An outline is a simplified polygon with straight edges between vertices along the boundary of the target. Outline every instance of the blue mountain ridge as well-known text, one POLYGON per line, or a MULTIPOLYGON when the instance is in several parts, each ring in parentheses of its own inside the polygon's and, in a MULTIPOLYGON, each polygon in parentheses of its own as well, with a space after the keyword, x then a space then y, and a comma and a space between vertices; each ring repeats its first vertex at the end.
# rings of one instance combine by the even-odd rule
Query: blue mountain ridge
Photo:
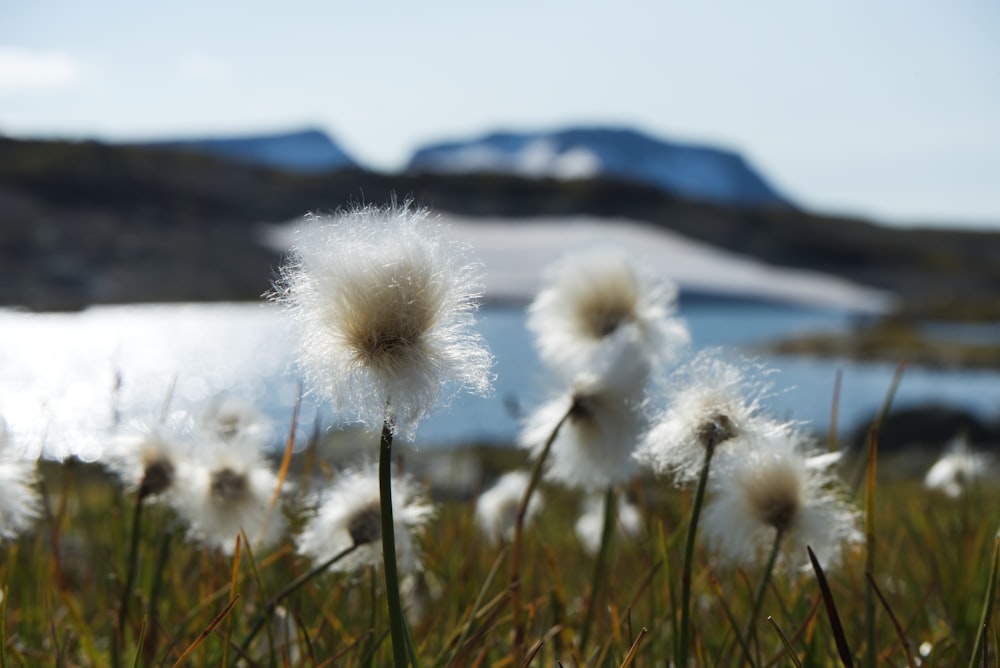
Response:
POLYGON ((342 149, 324 132, 313 128, 294 132, 224 138, 199 138, 144 142, 145 146, 172 148, 181 148, 236 162, 280 169, 301 173, 316 173, 357 167, 358 163, 342 149))
POLYGON ((737 152, 708 146, 667 142, 628 128, 594 127, 579 127, 547 132, 497 132, 473 139, 440 143, 422 147, 415 152, 408 165, 409 171, 516 173, 539 176, 560 176, 573 175, 574 165, 586 176, 604 176, 654 185, 674 194, 704 201, 747 206, 792 206, 791 201, 781 194, 737 152))

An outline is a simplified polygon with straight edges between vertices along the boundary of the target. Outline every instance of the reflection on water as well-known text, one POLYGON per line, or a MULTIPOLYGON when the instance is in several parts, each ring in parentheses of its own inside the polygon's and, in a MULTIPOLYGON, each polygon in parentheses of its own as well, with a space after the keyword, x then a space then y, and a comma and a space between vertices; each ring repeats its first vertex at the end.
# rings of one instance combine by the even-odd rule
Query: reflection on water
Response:
MULTIPOLYGON (((278 309, 270 304, 104 306, 73 314, 31 314, 0 310, 0 411, 20 445, 34 449, 43 446, 47 455, 61 457, 73 452, 85 460, 97 458, 117 423, 157 420, 169 395, 171 410, 204 410, 207 401, 221 393, 253 402, 271 417, 276 438, 287 430, 298 391, 298 377, 292 357, 290 335, 278 309)), ((519 412, 529 410, 546 395, 546 381, 540 373, 520 308, 490 308, 480 313, 480 326, 497 360, 496 392, 488 399, 460 395, 421 426, 417 438, 426 444, 457 444, 474 441, 509 441, 517 434, 519 412)), ((779 358, 766 361, 781 371, 773 380, 780 391, 770 402, 776 415, 806 421, 825 431, 828 425, 836 369, 843 368, 841 426, 850 427, 873 412, 883 400, 895 368, 893 364, 849 364, 833 361, 779 358)), ((701 305, 682 310, 691 328, 695 348, 763 341, 772 336, 845 325, 847 317, 840 313, 771 306, 701 305)), ((908 368, 897 394, 896 405, 936 400, 963 406, 993 420, 1000 405, 1000 372, 934 371, 908 368)), ((307 398, 302 404, 299 435, 307 434, 317 417, 326 426, 336 418, 307 398)))

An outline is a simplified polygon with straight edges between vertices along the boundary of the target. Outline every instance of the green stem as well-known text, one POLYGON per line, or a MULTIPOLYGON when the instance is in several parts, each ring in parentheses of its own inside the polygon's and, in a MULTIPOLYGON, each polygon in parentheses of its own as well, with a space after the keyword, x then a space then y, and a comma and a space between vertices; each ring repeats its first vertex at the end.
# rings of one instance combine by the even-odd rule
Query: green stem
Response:
POLYGON ((380 500, 383 556, 387 599, 394 660, 396 668, 405 668, 408 663, 406 644, 405 621, 401 604, 396 556, 391 488, 391 456, 392 432, 388 418, 383 424, 381 436, 379 466, 380 500))
POLYGON ((774 542, 760 580, 754 594, 752 605, 751 613, 744 636, 748 648, 752 645, 755 634, 755 625, 760 613, 764 599, 779 552, 784 531, 777 530, 774 542))
POLYGON ((689 616, 693 559, 698 524, 707 486, 710 464, 714 451, 714 447, 705 447, 705 454, 696 489, 689 520, 682 571, 681 590, 681 607, 680 628, 677 649, 676 665, 680 668, 686 666, 687 662, 690 620, 689 616))
POLYGON ((298 577, 273 596, 265 603, 263 612, 259 613, 241 647, 244 652, 249 648, 251 642, 264 625, 268 621, 280 602, 310 580, 321 574, 338 561, 352 553, 359 546, 352 544, 324 562, 298 577))
POLYGON ((560 430, 572 413, 572 406, 560 420, 547 440, 541 452, 534 463, 528 485, 522 498, 515 519, 512 547, 512 560, 510 585, 512 613, 512 623, 514 630, 514 638, 515 666, 520 666, 523 661, 524 644, 524 630, 521 619, 520 567, 523 535, 523 527, 531 497, 539 482, 545 461, 560 430))
POLYGON ((134 584, 138 558, 139 542, 139 535, 141 531, 141 523, 144 495, 140 492, 136 498, 127 561, 125 568, 126 575, 119 608, 118 623, 118 640, 124 643, 130 600, 134 584))
POLYGON ((580 644, 580 653, 584 653, 589 637, 595 611, 599 606, 605 572, 612 539, 617 522, 617 495, 613 485, 608 485, 604 501, 604 520, 600 546, 595 565, 592 583, 590 604, 587 609, 580 644))

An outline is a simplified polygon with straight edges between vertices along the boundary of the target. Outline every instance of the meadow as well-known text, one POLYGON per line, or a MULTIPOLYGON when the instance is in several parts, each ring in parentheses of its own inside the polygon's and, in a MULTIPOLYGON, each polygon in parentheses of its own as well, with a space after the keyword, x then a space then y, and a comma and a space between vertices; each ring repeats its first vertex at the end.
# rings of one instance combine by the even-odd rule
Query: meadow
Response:
MULTIPOLYGON (((318 573, 274 604, 285 588, 312 569, 288 537, 266 551, 241 550, 231 557, 185 540, 184 524, 168 506, 150 505, 135 537, 136 494, 126 494, 115 476, 92 464, 45 462, 40 473, 45 514, 32 530, 0 547, 0 580, 3 584, 2 666, 125 666, 142 665, 391 666, 387 613, 379 573, 318 573), (252 641, 246 642, 262 615, 272 620, 252 641), (132 549, 136 572, 129 573, 132 549)), ((692 659, 695 665, 844 665, 837 643, 843 643, 854 665, 998 665, 998 624, 988 611, 996 601, 996 544, 1000 515, 1000 489, 971 487, 958 500, 925 491, 920 482, 883 477, 868 508, 874 541, 854 546, 837 569, 826 572, 827 596, 813 572, 779 572, 772 578, 748 646, 739 641, 763 567, 736 569, 719 564, 699 545, 693 570, 692 659), (865 617, 874 594, 874 616, 865 617), (836 607, 839 623, 832 622, 831 605, 836 607), (983 663, 970 663, 977 650, 983 663)), ((543 485, 547 503, 525 534, 520 582, 524 648, 515 648, 511 606, 511 545, 493 547, 475 522, 475 498, 441 498, 420 542, 425 570, 404 595, 416 659, 424 666, 502 666, 521 665, 664 666, 674 656, 678 621, 677 604, 690 492, 645 475, 627 489, 641 514, 642 530, 613 541, 605 579, 594 591, 594 556, 584 551, 572 528, 579 514, 580 495, 557 486, 543 485), (595 610, 587 646, 578 645, 588 610, 595 610)), ((318 449, 309 470, 291 474, 284 504, 293 528, 302 526, 294 503, 334 471, 318 449)), ((496 456, 490 467, 508 466, 518 455, 513 451, 496 456)), ((863 484, 853 500, 865 507, 863 484)))

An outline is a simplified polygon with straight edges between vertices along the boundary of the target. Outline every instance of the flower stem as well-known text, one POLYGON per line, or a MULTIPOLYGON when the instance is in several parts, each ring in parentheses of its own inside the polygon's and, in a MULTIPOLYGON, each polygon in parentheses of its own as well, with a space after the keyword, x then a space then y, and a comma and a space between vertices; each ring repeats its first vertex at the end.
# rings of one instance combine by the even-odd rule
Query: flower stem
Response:
POLYGON ((258 615, 242 644, 241 649, 245 651, 249 648, 250 643, 274 612, 280 602, 310 580, 321 574, 334 564, 351 553, 359 546, 352 544, 324 562, 316 566, 309 571, 301 575, 287 585, 280 591, 274 595, 265 603, 264 608, 258 615))
POLYGON ((600 547, 596 559, 592 582, 590 606, 588 606, 581 635, 580 652, 584 653, 589 637, 595 611, 599 606, 610 546, 617 521, 617 494, 613 485, 609 485, 606 490, 604 504, 604 522, 602 531, 600 547))
POLYGON ((682 668, 687 665, 688 644, 690 631, 690 603, 693 560, 697 529, 706 490, 711 459, 714 453, 714 447, 705 447, 705 455, 699 476, 691 511, 686 539, 684 558, 682 569, 680 625, 676 661, 677 666, 682 668))
POLYGON ((512 560, 510 586, 512 613, 512 623, 514 631, 514 638, 515 666, 520 666, 523 661, 524 643, 524 630, 521 618, 520 565, 521 560, 523 527, 531 497, 540 480, 544 463, 561 428, 572 413, 571 407, 557 424, 552 432, 534 463, 528 485, 521 500, 515 519, 512 547, 512 560))
POLYGON ((388 419, 383 422, 380 446, 379 471, 381 521, 384 570, 394 662, 396 668, 404 668, 408 664, 405 625, 399 590, 399 582, 396 556, 391 488, 391 456, 392 434, 390 423, 388 419))
POLYGON ((751 646, 755 632, 755 625, 758 618, 762 605, 780 549, 784 531, 777 530, 772 548, 767 561, 753 598, 751 613, 744 636, 747 647, 751 646))

